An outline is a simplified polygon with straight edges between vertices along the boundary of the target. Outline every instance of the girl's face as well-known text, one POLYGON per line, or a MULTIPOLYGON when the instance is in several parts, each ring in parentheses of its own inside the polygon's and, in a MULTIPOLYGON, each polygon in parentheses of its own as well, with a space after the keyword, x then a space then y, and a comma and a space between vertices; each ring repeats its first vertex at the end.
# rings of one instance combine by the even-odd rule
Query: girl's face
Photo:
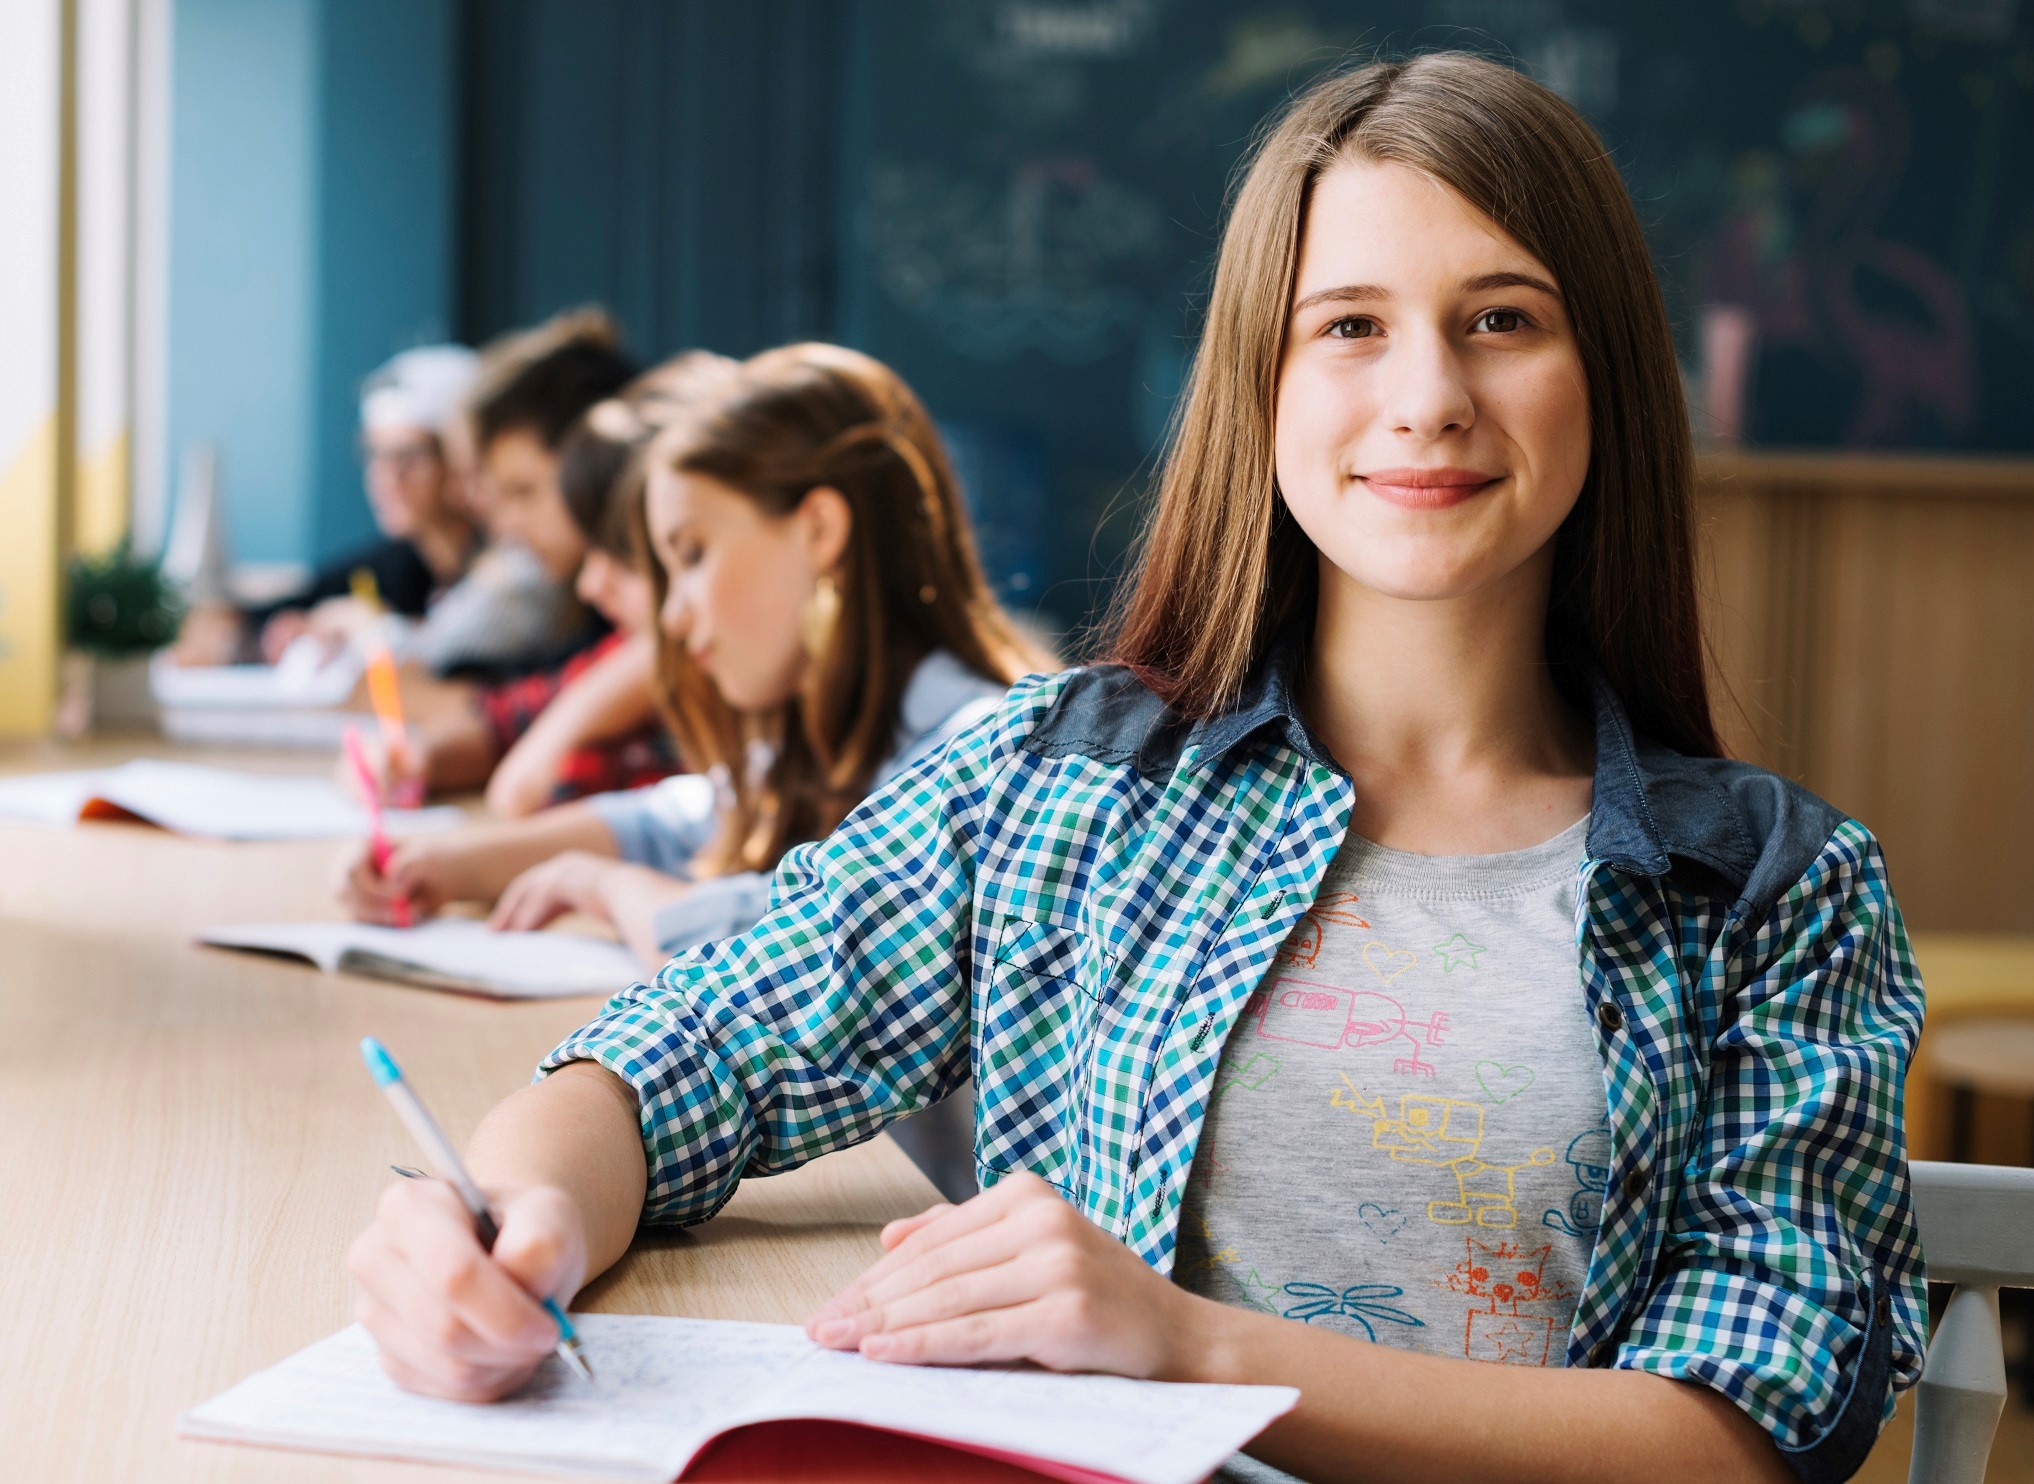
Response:
POLYGON ((483 463, 486 491, 485 516, 493 535, 531 550, 554 580, 565 581, 577 571, 587 551, 587 541, 568 510, 557 484, 557 458, 533 433, 521 428, 512 428, 498 435, 484 450, 483 463))
POLYGON ((631 563, 596 546, 589 546, 575 582, 575 590, 582 601, 598 612, 619 631, 631 635, 647 632, 655 619, 653 590, 649 578, 631 563))
POLYGON ((845 544, 845 526, 835 535, 814 505, 817 496, 828 495, 845 510, 845 501, 829 490, 814 491, 797 510, 775 517, 739 490, 702 475, 653 470, 646 495, 652 550, 668 576, 668 592, 657 621, 668 639, 682 646, 734 709, 747 711, 768 708, 789 700, 802 689, 809 662, 803 645, 802 617, 820 575, 833 569, 845 544))
POLYGON ((1315 183, 1305 227, 1277 392, 1273 448, 1279 488, 1294 518, 1321 553, 1324 602, 1337 582, 1402 600, 1458 598, 1508 580, 1548 580, 1553 537, 1578 498, 1588 468, 1590 429, 1586 374, 1558 283, 1547 269, 1452 189, 1403 166, 1350 158, 1326 170, 1315 183))
POLYGON ((426 428, 384 427, 363 431, 361 448, 365 466, 365 486, 376 525, 384 535, 396 539, 408 539, 445 517, 449 479, 446 463, 435 435, 426 428))

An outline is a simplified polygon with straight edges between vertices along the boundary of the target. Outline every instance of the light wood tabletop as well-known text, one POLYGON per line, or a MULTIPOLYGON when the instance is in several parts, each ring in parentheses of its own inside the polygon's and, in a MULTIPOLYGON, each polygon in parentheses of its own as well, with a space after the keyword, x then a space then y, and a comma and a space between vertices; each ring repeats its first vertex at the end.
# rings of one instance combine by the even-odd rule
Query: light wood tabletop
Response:
MULTIPOLYGON (((259 1450, 175 1439, 178 1412, 351 1321, 353 1298, 342 1257, 396 1163, 417 1155, 358 1061, 362 1034, 383 1038, 458 1142, 497 1099, 528 1079, 538 1056, 597 1008, 597 999, 508 1004, 390 985, 192 945, 193 932, 216 923, 330 916, 334 844, 213 845, 121 823, 58 830, 0 823, 0 1255, 7 1281, 0 1361, 0 1476, 10 1480, 416 1481, 492 1477, 467 1471, 259 1450)), ((877 1256, 879 1225, 937 1200, 932 1188, 887 1137, 744 1188, 720 1217, 689 1232, 646 1233, 617 1268, 581 1295, 579 1308, 793 1322, 877 1256)), ((687 1476, 712 1479, 1035 1478, 1004 1466, 841 1428, 737 1436, 687 1476)), ((106 761, 39 748, 0 750, 0 772, 106 761)), ((294 772, 324 761, 287 757, 247 760, 294 772)))

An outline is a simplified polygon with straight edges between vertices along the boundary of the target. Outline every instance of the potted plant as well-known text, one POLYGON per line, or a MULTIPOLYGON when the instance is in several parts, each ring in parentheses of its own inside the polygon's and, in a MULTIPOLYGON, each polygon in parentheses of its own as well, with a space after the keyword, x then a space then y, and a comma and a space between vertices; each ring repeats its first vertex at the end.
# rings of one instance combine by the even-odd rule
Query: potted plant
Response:
POLYGON ((64 611, 67 652, 64 694, 58 713, 58 731, 73 737, 91 729, 148 727, 156 720, 148 673, 149 656, 175 639, 186 609, 180 588, 163 574, 159 560, 138 558, 125 540, 101 557, 77 556, 69 568, 64 611))

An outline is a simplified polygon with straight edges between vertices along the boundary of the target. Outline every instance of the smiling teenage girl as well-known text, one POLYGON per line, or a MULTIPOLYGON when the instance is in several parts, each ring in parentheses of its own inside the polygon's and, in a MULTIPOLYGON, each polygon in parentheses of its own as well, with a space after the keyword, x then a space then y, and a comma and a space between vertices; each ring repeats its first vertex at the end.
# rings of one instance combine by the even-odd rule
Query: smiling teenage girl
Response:
POLYGON ((1233 1468, 1327 1479, 1602 1479, 1848 1477, 1919 1366, 1925 1317, 1899 1101, 1922 1000, 1876 842, 1860 825, 1773 776, 1717 758, 1704 687, 1690 553, 1688 436, 1662 304, 1629 200, 1599 141, 1563 102, 1505 68, 1443 55, 1366 68, 1315 86, 1264 142, 1231 212, 1199 354, 1112 664, 1019 684, 996 716, 879 790, 826 840, 787 857, 772 910, 752 931, 679 958, 549 1055, 549 1076, 490 1115, 471 1154, 506 1214, 491 1262, 444 1189, 395 1190, 354 1252, 366 1319, 405 1384, 475 1398, 512 1390, 555 1338, 531 1292, 567 1294, 622 1253, 638 1223, 703 1220, 739 1181, 863 1137, 975 1072, 980 1196, 887 1229, 888 1255, 809 1321, 819 1341, 906 1363, 1008 1360, 1165 1378, 1290 1383, 1303 1397, 1233 1468))

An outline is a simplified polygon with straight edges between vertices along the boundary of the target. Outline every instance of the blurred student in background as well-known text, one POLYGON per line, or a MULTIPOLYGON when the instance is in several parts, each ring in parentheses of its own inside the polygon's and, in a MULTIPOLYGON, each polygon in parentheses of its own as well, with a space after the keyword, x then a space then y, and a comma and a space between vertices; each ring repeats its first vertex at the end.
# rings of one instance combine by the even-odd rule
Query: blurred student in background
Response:
POLYGON ((378 534, 376 540, 321 566, 303 586, 269 603, 241 610, 223 604, 193 611, 177 650, 185 663, 222 663, 255 656, 274 664, 294 640, 308 633, 339 643, 358 627, 363 592, 398 616, 420 619, 437 597, 464 575, 482 540, 466 497, 464 472, 449 452, 465 401, 480 371, 480 357, 464 346, 448 344, 415 348, 394 356, 362 383, 360 443, 366 493, 378 534))
MULTIPOLYGON (((1020 636, 988 590, 945 451, 919 399, 880 362, 836 346, 794 345, 753 357, 720 395, 678 419, 650 445, 643 534, 653 565, 660 688, 682 757, 695 772, 631 793, 603 795, 522 821, 400 842, 384 875, 364 848, 349 865, 342 894, 360 919, 392 923, 399 897, 422 916, 453 900, 494 901, 496 926, 527 930, 575 909, 603 919, 653 969, 674 951, 738 933, 763 915, 771 871, 792 846, 823 837, 866 795, 990 711, 1013 679, 1050 661, 1020 636)), ((972 1189, 972 1103, 961 1093, 899 1139, 949 1195, 972 1189)))
POLYGON ((647 785, 678 771, 675 747, 656 710, 654 608, 648 554, 639 547, 643 469, 638 455, 651 434, 688 404, 734 374, 735 362, 697 351, 679 356, 636 379, 620 396, 597 404, 578 420, 559 443, 555 480, 504 512, 498 528, 521 539, 549 570, 573 572, 577 596, 614 630, 561 665, 479 690, 467 705, 445 709, 416 729, 411 755, 391 783, 414 780, 430 792, 486 788, 488 805, 510 819, 584 795, 647 785))
POLYGON ((618 330, 605 312, 586 308, 557 315, 541 326, 495 341, 482 352, 480 372, 467 401, 463 424, 447 441, 455 463, 471 460, 470 499, 494 541, 400 644, 401 655, 437 677, 501 678, 558 663, 600 637, 570 589, 583 541, 529 515, 556 501, 558 453, 565 434, 589 407, 615 394, 635 376, 638 367, 620 350, 618 330))

